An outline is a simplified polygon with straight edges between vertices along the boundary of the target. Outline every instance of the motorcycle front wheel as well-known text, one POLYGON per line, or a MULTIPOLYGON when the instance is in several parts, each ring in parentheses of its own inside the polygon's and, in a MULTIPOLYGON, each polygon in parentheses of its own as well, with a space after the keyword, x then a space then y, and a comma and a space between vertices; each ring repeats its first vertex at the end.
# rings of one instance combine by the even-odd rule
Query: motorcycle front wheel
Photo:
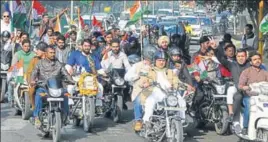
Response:
POLYGON ((90 97, 91 98, 85 98, 86 100, 82 102, 86 104, 82 104, 85 105, 85 109, 83 113, 84 113, 83 116, 83 127, 85 132, 90 132, 92 128, 94 119, 95 117, 95 107, 94 98, 90 97))
POLYGON ((57 142, 60 141, 61 133, 60 134, 61 128, 61 112, 55 112, 54 116, 52 116, 53 124, 54 124, 54 128, 52 130, 52 136, 53 142, 57 142))
POLYGON ((7 82, 5 78, 0 79, 2 80, 1 83, 1 91, 0 102, 3 102, 5 95, 7 86, 7 82))
POLYGON ((22 119, 24 120, 28 120, 31 116, 32 114, 31 109, 31 105, 29 97, 29 95, 26 91, 25 93, 24 91, 22 101, 21 103, 23 108, 22 109, 22 119))
POLYGON ((116 123, 119 123, 117 122, 121 121, 121 116, 122 118, 121 114, 123 109, 123 97, 119 95, 117 95, 117 103, 115 104, 117 104, 114 109, 113 111, 112 109, 111 116, 112 120, 116 123))
POLYGON ((183 142, 184 137, 183 136, 183 129, 182 122, 174 119, 171 121, 171 129, 170 127, 171 134, 171 138, 169 138, 168 142, 183 142))
POLYGON ((220 108, 220 109, 217 110, 217 112, 213 112, 217 114, 213 114, 217 117, 215 118, 219 118, 219 122, 214 123, 215 129, 217 134, 222 135, 226 133, 228 129, 229 123, 227 120, 228 118, 228 114, 227 110, 223 109, 220 108))

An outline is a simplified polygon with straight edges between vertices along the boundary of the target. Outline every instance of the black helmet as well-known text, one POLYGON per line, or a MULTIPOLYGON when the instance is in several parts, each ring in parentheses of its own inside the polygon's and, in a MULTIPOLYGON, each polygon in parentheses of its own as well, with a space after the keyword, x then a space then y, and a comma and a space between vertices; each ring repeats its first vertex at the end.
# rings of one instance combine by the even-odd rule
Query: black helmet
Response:
POLYGON ((10 38, 11 36, 10 32, 6 31, 3 31, 1 35, 1 37, 3 37, 10 38))
POLYGON ((154 54, 157 50, 155 46, 151 44, 150 44, 144 48, 142 52, 143 58, 146 59, 150 59, 148 60, 153 61, 154 58, 154 54))
POLYGON ((35 49, 38 50, 40 50, 44 52, 45 52, 45 51, 48 46, 48 44, 42 41, 41 41, 36 45, 35 49))
POLYGON ((154 25, 153 28, 153 30, 159 30, 159 26, 158 25, 154 25))
POLYGON ((173 47, 169 49, 169 54, 170 56, 177 55, 181 56, 182 54, 182 53, 181 49, 176 47, 173 47))
POLYGON ((167 56, 165 52, 163 51, 157 50, 154 55, 154 60, 161 59, 165 59, 166 61, 167 57, 167 56))

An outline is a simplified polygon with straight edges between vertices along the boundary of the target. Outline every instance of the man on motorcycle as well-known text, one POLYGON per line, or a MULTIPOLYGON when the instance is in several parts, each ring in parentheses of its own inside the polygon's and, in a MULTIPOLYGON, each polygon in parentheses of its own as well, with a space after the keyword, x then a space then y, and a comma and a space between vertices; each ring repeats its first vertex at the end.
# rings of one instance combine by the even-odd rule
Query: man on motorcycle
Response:
POLYGON ((200 47, 199 51, 198 51, 192 55, 191 63, 193 63, 195 59, 198 55, 205 56, 210 43, 210 41, 208 37, 207 36, 203 36, 202 38, 201 36, 199 43, 200 41, 200 47))
POLYGON ((68 48, 72 49, 70 50, 75 50, 77 47, 77 32, 75 31, 71 31, 69 35, 71 36, 66 40, 66 44, 68 45, 68 48))
POLYGON ((160 50, 166 52, 167 55, 168 48, 170 41, 168 36, 161 36, 160 38, 159 36, 158 42, 158 46, 160 50))
POLYGON ((249 120, 250 111, 249 113, 250 106, 250 96, 258 95, 256 93, 252 92, 251 91, 251 87, 250 89, 249 84, 261 82, 265 81, 266 83, 268 80, 268 72, 263 70, 261 67, 262 61, 262 57, 259 53, 255 52, 252 52, 249 57, 251 66, 243 71, 240 76, 239 81, 238 88, 246 92, 243 93, 245 94, 243 98, 244 109, 243 118, 243 128, 242 133, 243 135, 247 135, 247 131, 249 120))
POLYGON ((104 70, 108 71, 111 67, 114 68, 118 68, 120 69, 125 68, 127 70, 131 67, 127 57, 126 54, 121 51, 120 50, 120 40, 118 39, 113 39, 111 42, 111 47, 112 51, 109 51, 107 57, 107 59, 103 60, 102 60, 101 64, 104 70))
MULTIPOLYGON (((31 85, 32 87, 37 85, 37 87, 35 97, 35 108, 33 114, 34 119, 35 117, 35 125, 38 129, 40 127, 41 123, 38 117, 39 114, 42 109, 42 95, 43 93, 47 93, 48 90, 44 89, 46 88, 45 86, 49 78, 56 77, 60 78, 63 76, 66 78, 69 83, 74 84, 75 84, 74 80, 72 78, 68 73, 62 64, 62 63, 59 62, 55 56, 55 48, 49 45, 46 49, 46 58, 40 60, 35 67, 32 72, 31 77, 31 85), (38 80, 39 84, 36 84, 38 80)), ((63 108, 66 118, 68 115, 69 108, 68 101, 68 97, 64 96, 63 108)), ((65 94, 66 91, 61 92, 65 94)))
POLYGON ((150 40, 149 38, 151 44, 157 44, 157 43, 159 36, 159 27, 156 25, 154 25, 152 29, 151 36, 150 40))
POLYGON ((7 31, 3 31, 1 34, 1 52, 2 54, 2 50, 9 51, 9 53, 12 49, 11 40, 11 34, 7 31))
POLYGON ((150 45, 144 48, 143 51, 143 61, 141 61, 133 65, 128 71, 125 75, 124 79, 129 82, 132 82, 133 84, 133 88, 131 96, 131 98, 134 103, 134 113, 135 121, 134 130, 136 131, 140 131, 142 127, 142 109, 140 93, 142 90, 143 82, 147 79, 149 78, 141 76, 140 75, 141 73, 145 73, 152 69, 152 65, 154 53, 156 51, 156 47, 150 45))
POLYGON ((134 54, 141 56, 140 55, 140 45, 137 38, 133 37, 131 37, 128 39, 128 43, 130 43, 126 45, 129 45, 125 47, 124 50, 127 56, 134 54))
MULTIPOLYGON (((69 55, 72 49, 70 48, 72 47, 66 47, 65 44, 66 44, 65 41, 65 37, 61 35, 61 37, 60 35, 57 39, 56 55, 56 57, 60 62, 65 64, 67 61, 69 55)), ((72 37, 72 34, 71 35, 72 37)))
MULTIPOLYGON (((90 53, 92 43, 90 39, 84 39, 82 42, 82 46, 81 51, 77 50, 78 51, 73 51, 70 55, 65 66, 67 70, 70 75, 79 74, 83 73, 81 72, 86 72, 94 74, 105 74, 101 67, 99 58, 90 53)), ((101 84, 99 83, 98 82, 99 94, 98 93, 97 96, 96 105, 98 113, 101 113, 101 109, 102 103, 101 99, 103 94, 103 88, 101 84)))
MULTIPOLYGON (((172 88, 176 89, 181 82, 180 81, 176 75, 172 70, 166 68, 167 55, 162 51, 156 51, 154 56, 155 66, 148 74, 150 76, 152 76, 151 81, 155 81, 160 84, 160 85, 163 89, 168 90, 172 88)), ((145 124, 150 126, 149 118, 153 115, 154 106, 155 108, 156 103, 162 101, 165 97, 167 95, 158 88, 153 88, 151 95, 148 96, 145 101, 145 107, 144 112, 143 121, 145 124)), ((185 107, 186 106, 185 102, 182 98, 180 99, 179 100, 179 104, 181 107, 185 107)), ((144 82, 143 87, 144 88, 150 87, 150 80, 148 80, 144 82)), ((183 118, 185 118, 185 114, 183 112, 182 117, 183 118)))
MULTIPOLYGON (((26 79, 28 84, 32 83, 31 82, 31 75, 33 71, 39 60, 44 59, 45 57, 45 53, 47 46, 48 48, 48 44, 45 44, 47 43, 41 41, 42 42, 40 42, 36 45, 35 50, 36 56, 31 60, 28 68, 26 74, 26 79)), ((30 85, 29 92, 29 97, 31 102, 32 108, 33 110, 35 106, 34 105, 34 101, 33 97, 35 92, 35 87, 31 87, 30 85)))
POLYGON ((254 51, 258 50, 258 37, 254 34, 253 30, 253 26, 251 24, 247 24, 245 27, 245 33, 242 39, 242 48, 243 48, 248 51, 254 51))
POLYGON ((182 58, 182 52, 179 48, 173 47, 171 48, 170 48, 169 52, 170 60, 169 65, 169 69, 176 70, 177 74, 178 73, 177 75, 181 81, 190 85, 193 86, 193 83, 191 75, 190 75, 185 62, 182 58))

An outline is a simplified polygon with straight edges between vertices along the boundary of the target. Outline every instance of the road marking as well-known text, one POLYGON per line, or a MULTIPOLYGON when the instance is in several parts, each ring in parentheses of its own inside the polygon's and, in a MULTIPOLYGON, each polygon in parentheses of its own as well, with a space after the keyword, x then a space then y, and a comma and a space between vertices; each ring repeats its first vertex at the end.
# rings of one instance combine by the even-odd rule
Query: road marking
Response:
POLYGON ((7 119, 1 123, 1 131, 16 131, 21 129, 25 127, 28 123, 27 121, 23 121, 19 119, 15 118, 9 118, 11 119, 7 119))

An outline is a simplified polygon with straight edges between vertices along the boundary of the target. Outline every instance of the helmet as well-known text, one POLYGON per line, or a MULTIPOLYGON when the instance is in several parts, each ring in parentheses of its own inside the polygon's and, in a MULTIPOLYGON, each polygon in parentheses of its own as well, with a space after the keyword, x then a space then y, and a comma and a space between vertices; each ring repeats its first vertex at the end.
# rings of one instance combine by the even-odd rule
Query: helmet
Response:
POLYGON ((165 52, 163 51, 157 50, 154 55, 154 60, 161 59, 165 59, 166 61, 167 57, 167 56, 165 52))
POLYGON ((150 59, 148 60, 153 61, 154 54, 156 51, 156 47, 154 45, 150 44, 144 48, 142 52, 143 58, 146 59, 150 59))
POLYGON ((154 25, 153 28, 153 30, 159 30, 159 26, 158 25, 154 25))
POLYGON ((3 31, 1 35, 1 37, 3 37, 10 38, 11 36, 11 34, 7 31, 3 31))
POLYGON ((35 49, 38 50, 40 50, 44 52, 45 52, 45 51, 48 46, 48 44, 42 41, 41 41, 36 45, 35 49))
POLYGON ((102 36, 98 36, 100 37, 97 37, 97 41, 100 42, 105 42, 105 40, 102 36))
POLYGON ((182 53, 181 49, 176 47, 173 47, 169 49, 169 54, 170 56, 174 55, 178 55, 181 56, 182 54, 182 53))

